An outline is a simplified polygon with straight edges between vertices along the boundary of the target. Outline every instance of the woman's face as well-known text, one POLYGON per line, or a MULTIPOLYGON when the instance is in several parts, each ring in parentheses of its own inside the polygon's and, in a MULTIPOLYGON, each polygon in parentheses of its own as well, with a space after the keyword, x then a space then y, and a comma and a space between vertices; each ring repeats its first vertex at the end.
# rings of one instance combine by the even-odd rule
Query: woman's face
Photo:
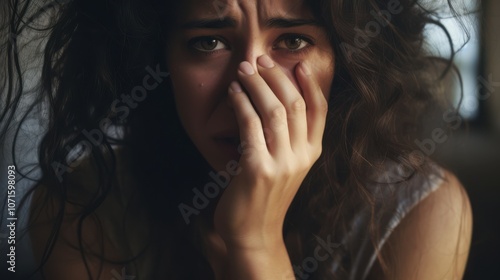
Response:
POLYGON ((237 79, 237 68, 242 61, 249 61, 257 70, 256 59, 265 53, 278 65, 301 93, 295 74, 295 68, 300 61, 305 61, 311 69, 311 78, 317 82, 328 100, 334 69, 334 54, 324 29, 320 26, 315 24, 315 20, 303 0, 217 0, 213 1, 199 0, 188 0, 182 2, 176 23, 168 39, 167 62, 179 116, 183 126, 197 148, 215 170, 224 170, 230 160, 237 160, 239 154, 220 142, 220 138, 238 137, 238 126, 233 109, 228 103, 228 88, 231 82, 237 79))

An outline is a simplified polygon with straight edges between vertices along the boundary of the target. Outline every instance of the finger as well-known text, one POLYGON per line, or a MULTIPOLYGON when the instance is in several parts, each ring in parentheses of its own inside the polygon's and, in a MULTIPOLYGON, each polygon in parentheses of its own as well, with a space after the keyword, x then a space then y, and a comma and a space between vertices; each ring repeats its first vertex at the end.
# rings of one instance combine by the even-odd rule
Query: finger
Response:
POLYGON ((245 88, 247 93, 254 105, 255 109, 262 119, 263 129, 270 154, 280 154, 290 149, 290 141, 286 116, 286 110, 284 106, 264 80, 255 70, 249 62, 245 61, 240 64, 238 71, 239 79, 245 88))
POLYGON ((292 82, 280 68, 276 66, 269 56, 263 55, 257 59, 258 70, 260 75, 283 105, 284 105, 286 112, 291 148, 296 151, 305 145, 307 141, 307 130, 306 107, 305 100, 292 82))
POLYGON ((235 114, 239 129, 240 139, 240 143, 241 159, 244 159, 248 161, 259 156, 262 151, 267 151, 267 148, 260 118, 254 108, 246 93, 243 92, 239 83, 235 81, 233 81, 230 86, 228 91, 229 99, 234 109, 235 114))
POLYGON ((314 145, 321 145, 325 127, 328 105, 321 88, 318 83, 315 82, 310 73, 310 69, 306 63, 302 61, 297 68, 296 73, 301 88, 302 88, 304 97, 306 104, 307 126, 308 142, 314 145))

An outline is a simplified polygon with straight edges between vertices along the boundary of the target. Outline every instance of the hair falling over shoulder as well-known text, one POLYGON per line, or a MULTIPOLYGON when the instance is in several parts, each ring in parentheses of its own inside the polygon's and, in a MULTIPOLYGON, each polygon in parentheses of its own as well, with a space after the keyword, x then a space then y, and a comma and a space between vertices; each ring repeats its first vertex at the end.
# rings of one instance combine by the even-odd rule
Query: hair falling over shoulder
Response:
MULTIPOLYGON (((17 136, 24 122, 35 113, 43 122, 43 134, 37 147, 38 163, 42 176, 30 191, 39 193, 34 209, 49 207, 55 212, 43 254, 37 265, 39 271, 50 255, 68 207, 74 207, 77 224, 75 234, 79 239, 74 248, 80 251, 83 263, 93 253, 80 239, 89 221, 99 225, 98 210, 117 185, 119 159, 115 147, 127 151, 133 172, 133 180, 140 189, 137 201, 145 211, 150 231, 149 244, 144 244, 144 250, 151 250, 159 257, 163 253, 152 248, 167 236, 166 246, 174 257, 164 256, 156 258, 168 264, 151 264, 153 268, 166 267, 171 279, 179 279, 193 272, 192 266, 210 269, 199 250, 194 227, 185 226, 177 206, 188 195, 185 184, 199 183, 191 174, 202 172, 207 168, 180 125, 166 72, 164 52, 168 32, 180 1, 162 0, 88 0, 26 1, 4 0, 0 5, 1 23, 0 68, 0 142, 5 146, 13 134, 12 155, 15 162, 17 136), (28 88, 28 72, 23 61, 31 50, 27 46, 29 36, 41 38, 39 45, 41 76, 35 87, 28 88), (123 95, 142 83, 148 73, 156 73, 158 83, 136 107, 117 105, 123 95), (75 199, 81 181, 75 180, 73 175, 84 166, 95 176, 95 182, 80 202, 75 199), (82 153, 91 164, 79 164, 82 153)), ((286 216, 284 234, 294 233, 288 244, 292 263, 299 262, 312 253, 316 245, 315 237, 337 236, 346 230, 349 210, 363 203, 370 204, 372 199, 366 187, 368 176, 383 160, 391 160, 414 172, 426 172, 423 158, 415 159, 413 151, 418 150, 414 143, 429 112, 443 109, 441 87, 449 73, 453 71, 452 57, 446 59, 432 56, 427 48, 424 27, 437 24, 447 35, 454 55, 451 39, 439 19, 437 9, 416 0, 306 0, 314 14, 327 31, 335 54, 336 66, 330 98, 322 154, 305 179, 286 216)), ((321 264, 311 279, 343 279, 341 274, 331 275, 329 259, 321 264)), ((130 265, 143 256, 139 253, 111 260, 101 256, 102 262, 111 261, 130 265)), ((445 5, 451 15, 459 17, 455 4, 450 0, 445 5)), ((349 270, 349 261, 344 259, 342 270, 349 270)), ((376 239, 376 224, 369 229, 376 239)))

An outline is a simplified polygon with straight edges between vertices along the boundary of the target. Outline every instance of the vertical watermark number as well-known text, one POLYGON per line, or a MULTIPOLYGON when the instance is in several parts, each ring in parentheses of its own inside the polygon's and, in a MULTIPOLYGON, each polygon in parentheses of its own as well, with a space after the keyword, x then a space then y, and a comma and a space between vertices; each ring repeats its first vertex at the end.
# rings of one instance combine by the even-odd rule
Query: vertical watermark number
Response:
POLYGON ((15 254, 16 248, 15 249, 16 237, 16 223, 17 219, 16 214, 16 192, 15 192, 16 174, 15 165, 11 165, 7 167, 7 200, 8 212, 7 219, 8 237, 7 243, 11 246, 8 246, 7 261, 8 265, 8 270, 15 273, 16 258, 15 254))

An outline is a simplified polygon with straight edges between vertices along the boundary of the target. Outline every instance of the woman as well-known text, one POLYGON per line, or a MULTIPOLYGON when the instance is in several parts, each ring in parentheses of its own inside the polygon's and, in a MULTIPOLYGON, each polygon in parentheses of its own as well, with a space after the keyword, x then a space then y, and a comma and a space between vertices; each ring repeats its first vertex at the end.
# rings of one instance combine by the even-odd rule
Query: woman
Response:
MULTIPOLYGON (((382 1, 265 1, 206 1, 56 1, 39 9, 41 13, 29 19, 29 2, 11 1, 7 31, 20 36, 25 21, 35 23, 38 18, 53 18, 45 49, 39 101, 48 108, 47 130, 40 144, 39 159, 43 177, 30 193, 28 231, 37 265, 36 274, 47 279, 461 279, 467 259, 471 232, 471 211, 466 194, 456 177, 433 162, 417 147, 423 114, 431 110, 439 81, 434 78, 449 73, 450 62, 429 57, 424 47, 423 27, 428 23, 438 24, 431 13, 415 1, 394 0, 382 1)), ((14 89, 8 88, 1 121, 7 120, 19 106, 14 89)), ((20 67, 15 60, 8 60, 10 78, 20 67)), ((6 54, 16 58, 17 36, 6 54)))

